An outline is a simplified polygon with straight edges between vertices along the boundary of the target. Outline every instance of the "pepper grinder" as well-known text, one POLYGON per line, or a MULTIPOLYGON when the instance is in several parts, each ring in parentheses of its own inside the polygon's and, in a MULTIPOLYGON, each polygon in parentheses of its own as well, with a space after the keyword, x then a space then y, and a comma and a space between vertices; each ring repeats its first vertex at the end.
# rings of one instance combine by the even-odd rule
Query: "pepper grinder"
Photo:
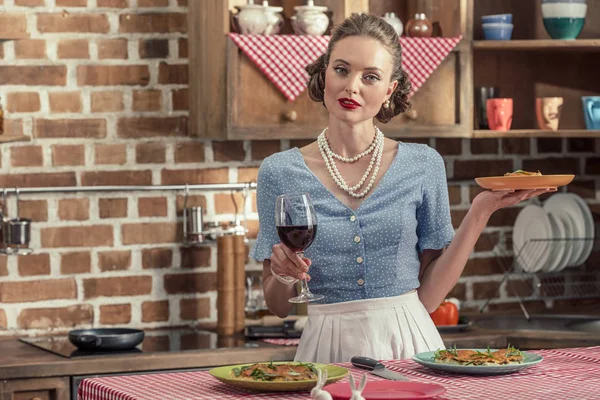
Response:
POLYGON ((406 26, 406 32, 407 36, 412 37, 431 37, 432 33, 432 25, 430 21, 426 17, 424 13, 416 13, 414 19, 409 20, 406 26))

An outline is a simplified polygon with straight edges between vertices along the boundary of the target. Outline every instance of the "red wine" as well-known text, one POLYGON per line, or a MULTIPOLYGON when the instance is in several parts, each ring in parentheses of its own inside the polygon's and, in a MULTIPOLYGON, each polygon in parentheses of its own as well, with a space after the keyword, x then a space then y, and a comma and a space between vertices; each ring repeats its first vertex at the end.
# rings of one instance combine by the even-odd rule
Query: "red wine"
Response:
POLYGON ((303 225, 305 226, 277 226, 278 235, 282 243, 293 251, 298 252, 303 251, 311 245, 316 235, 317 226, 316 224, 311 226, 303 225))

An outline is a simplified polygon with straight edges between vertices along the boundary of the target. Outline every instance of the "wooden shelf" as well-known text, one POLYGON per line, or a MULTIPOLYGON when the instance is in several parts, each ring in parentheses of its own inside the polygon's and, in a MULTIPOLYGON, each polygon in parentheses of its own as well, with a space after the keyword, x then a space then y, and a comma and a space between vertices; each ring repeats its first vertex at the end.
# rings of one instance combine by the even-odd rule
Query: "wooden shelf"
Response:
POLYGON ((506 132, 487 130, 474 130, 472 138, 549 138, 600 138, 600 130, 587 130, 583 129, 579 130, 564 130, 552 131, 532 129, 528 130, 510 130, 506 132))
POLYGON ((21 141, 30 141, 30 137, 29 136, 21 135, 0 135, 0 143, 14 142, 21 141))
POLYGON ((493 50, 516 51, 593 51, 600 52, 600 39, 563 40, 542 39, 544 40, 509 40, 505 41, 485 40, 481 40, 473 41, 473 48, 476 50, 493 50))

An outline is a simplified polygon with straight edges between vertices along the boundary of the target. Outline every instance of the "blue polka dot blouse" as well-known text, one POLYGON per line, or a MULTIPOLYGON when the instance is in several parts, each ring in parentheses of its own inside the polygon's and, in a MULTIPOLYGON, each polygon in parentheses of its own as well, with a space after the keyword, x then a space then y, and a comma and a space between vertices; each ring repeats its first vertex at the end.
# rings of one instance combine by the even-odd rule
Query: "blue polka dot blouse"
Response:
POLYGON ((273 155, 265 159, 259 169, 257 184, 257 205, 260 227, 259 234, 250 256, 260 262, 271 257, 273 245, 280 243, 275 226, 275 204, 277 196, 286 193, 309 192, 318 218, 318 230, 314 242, 304 253, 312 262, 309 287, 311 291, 326 296, 318 303, 332 303, 374 298, 397 296, 419 287, 418 277, 420 266, 418 255, 423 249, 441 249, 453 239, 454 232, 451 222, 445 167, 442 157, 433 149, 424 144, 400 143, 394 160, 378 184, 356 210, 352 210, 336 198, 317 178, 307 166, 298 148, 293 148, 273 155))

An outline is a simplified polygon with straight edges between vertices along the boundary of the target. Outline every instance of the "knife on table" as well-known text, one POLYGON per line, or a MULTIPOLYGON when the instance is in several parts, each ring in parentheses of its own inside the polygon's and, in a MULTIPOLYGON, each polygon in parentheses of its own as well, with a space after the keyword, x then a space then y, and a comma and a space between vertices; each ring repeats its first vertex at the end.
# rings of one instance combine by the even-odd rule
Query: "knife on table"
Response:
POLYGON ((374 359, 368 357, 358 356, 353 356, 351 360, 352 365, 356 367, 365 369, 370 370, 372 374, 376 375, 383 378, 396 381, 410 381, 407 377, 397 372, 389 370, 381 363, 374 359))

